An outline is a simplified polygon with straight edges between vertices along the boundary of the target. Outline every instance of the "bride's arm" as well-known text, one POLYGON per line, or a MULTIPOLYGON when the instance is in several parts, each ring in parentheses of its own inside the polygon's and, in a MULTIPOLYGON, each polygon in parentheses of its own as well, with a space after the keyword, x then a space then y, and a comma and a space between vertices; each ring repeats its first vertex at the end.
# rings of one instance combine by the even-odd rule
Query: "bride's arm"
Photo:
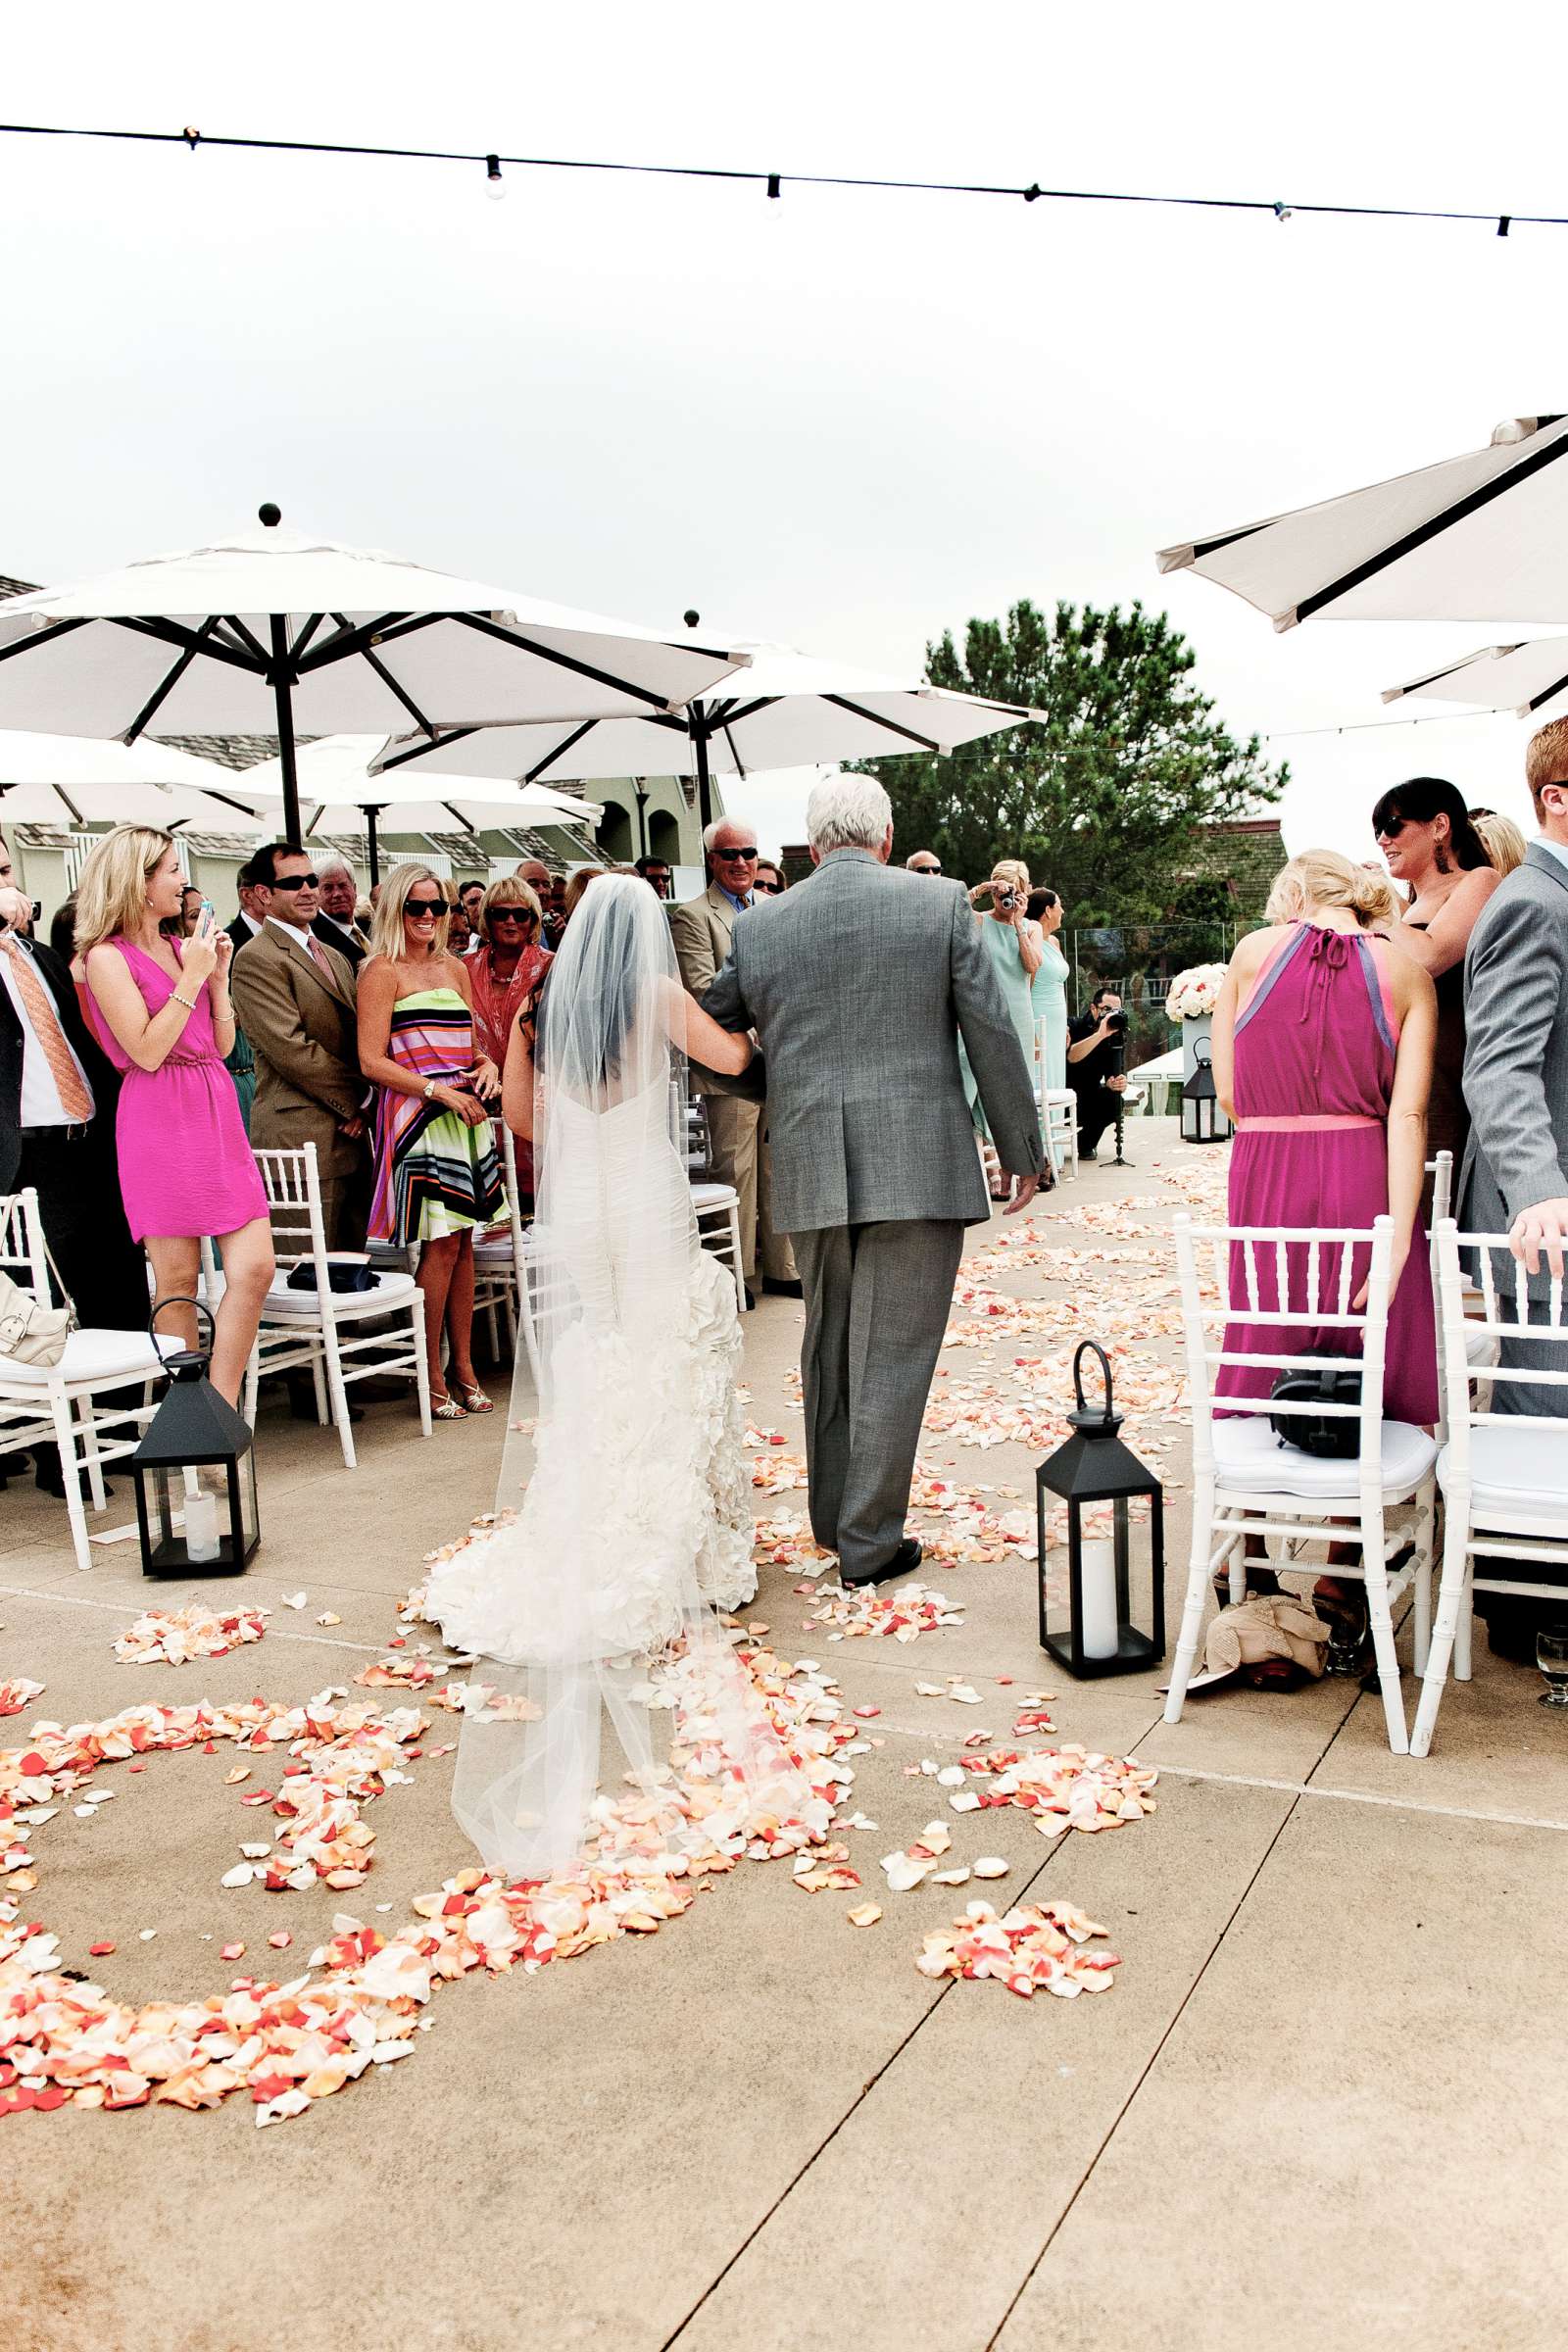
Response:
POLYGON ((725 1075, 738 1076, 745 1071, 754 1057, 755 1048, 749 1034, 734 1034, 720 1027, 687 992, 671 983, 667 1002, 671 1041, 678 1050, 703 1066, 725 1075))
POLYGON ((522 1141, 532 1143, 534 1136, 535 1077, 532 1051, 532 1033, 520 1015, 514 1022, 509 1040, 502 1081, 502 1111, 508 1127, 522 1141))

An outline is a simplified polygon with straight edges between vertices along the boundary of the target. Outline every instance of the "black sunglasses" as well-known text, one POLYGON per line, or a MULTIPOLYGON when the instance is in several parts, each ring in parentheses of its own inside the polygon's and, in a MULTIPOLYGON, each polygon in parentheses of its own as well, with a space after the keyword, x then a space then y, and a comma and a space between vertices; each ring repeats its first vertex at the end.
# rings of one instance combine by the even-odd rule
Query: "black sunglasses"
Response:
POLYGON ((754 883, 754 890, 771 895, 778 895, 781 891, 783 886, 776 882, 759 880, 754 883))
POLYGON ((1397 815, 1375 828, 1375 839, 1396 840, 1405 828, 1409 820, 1402 816, 1397 815))
POLYGON ((536 919, 531 909, 524 906, 506 906, 492 908, 489 919, 492 924, 530 924, 536 919))
POLYGON ((911 870, 918 875, 929 875, 940 876, 944 873, 941 863, 934 863, 929 865, 913 867, 911 870))
POLYGON ((405 914, 416 916, 438 916, 447 910, 445 901, 440 899, 416 899, 411 897, 405 901, 405 914))
POLYGON ((755 847, 749 849, 715 849, 711 854, 715 860, 730 862, 758 862, 759 853, 755 847))
POLYGON ((318 886, 318 878, 315 872, 276 878, 268 886, 271 889, 292 892, 318 886))

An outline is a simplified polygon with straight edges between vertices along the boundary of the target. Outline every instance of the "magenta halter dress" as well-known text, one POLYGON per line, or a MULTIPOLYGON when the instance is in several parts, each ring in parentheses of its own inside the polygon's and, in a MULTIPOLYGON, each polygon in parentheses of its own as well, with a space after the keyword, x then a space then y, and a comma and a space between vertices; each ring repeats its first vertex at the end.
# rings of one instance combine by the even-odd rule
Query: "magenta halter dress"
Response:
MULTIPOLYGON (((1243 1227, 1367 1227, 1389 1208, 1386 1119, 1393 1086, 1397 1030, 1382 941, 1298 922, 1265 966, 1236 1021, 1234 1089, 1237 1129, 1229 1172, 1229 1221, 1243 1227)), ((1438 1412, 1435 1320, 1425 1235, 1419 1223, 1389 1311, 1384 1416, 1418 1425, 1435 1423, 1438 1412)), ((1226 1328, 1226 1352, 1360 1353, 1357 1332, 1243 1325, 1226 1328)), ((1275 1367, 1221 1366, 1215 1385, 1216 1397, 1267 1396, 1278 1374, 1275 1367)), ((1306 1304, 1306 1245, 1288 1250, 1289 1307, 1297 1312, 1306 1304)), ((1278 1305, 1274 1251, 1255 1251, 1260 1307, 1278 1305)), ((1333 1299, 1339 1279, 1338 1250, 1321 1252, 1320 1298, 1333 1299)), ((1246 1302, 1243 1252, 1232 1246, 1231 1302, 1246 1302)), ((1355 1268, 1352 1291, 1365 1278, 1365 1263, 1355 1268)))
MULTIPOLYGON (((209 991, 198 991, 179 1042, 156 1071, 138 1068, 120 1045, 100 1007, 94 1006, 95 1029, 108 1054, 122 1072, 116 1130, 120 1182, 132 1239, 224 1236, 269 1213, 264 1185, 245 1131, 233 1079, 217 1051, 209 991)), ((159 1013, 179 984, 136 943, 119 935, 108 944, 122 953, 151 1016, 159 1013)))

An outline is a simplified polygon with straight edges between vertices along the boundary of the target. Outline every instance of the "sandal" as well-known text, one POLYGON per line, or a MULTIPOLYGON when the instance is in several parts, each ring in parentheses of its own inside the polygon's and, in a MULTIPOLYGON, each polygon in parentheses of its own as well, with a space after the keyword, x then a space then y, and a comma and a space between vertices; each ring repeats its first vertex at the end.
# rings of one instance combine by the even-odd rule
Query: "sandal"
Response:
MULTIPOLYGON (((1285 1592, 1275 1571, 1265 1563, 1249 1558, 1246 1562, 1246 1579, 1244 1598, 1254 1596, 1279 1596, 1285 1592)), ((1233 1606, 1230 1595, 1230 1577, 1228 1569, 1222 1569, 1213 1576, 1212 1585, 1216 1605, 1222 1610, 1233 1606)))
POLYGON ((438 1401, 432 1396, 430 1408, 432 1421, 448 1422, 468 1417, 466 1407, 449 1394, 443 1394, 438 1401))
POLYGON ((459 1382, 459 1390, 463 1402, 463 1407, 469 1415, 480 1416, 490 1413, 495 1409, 493 1401, 477 1384, 466 1384, 459 1382))

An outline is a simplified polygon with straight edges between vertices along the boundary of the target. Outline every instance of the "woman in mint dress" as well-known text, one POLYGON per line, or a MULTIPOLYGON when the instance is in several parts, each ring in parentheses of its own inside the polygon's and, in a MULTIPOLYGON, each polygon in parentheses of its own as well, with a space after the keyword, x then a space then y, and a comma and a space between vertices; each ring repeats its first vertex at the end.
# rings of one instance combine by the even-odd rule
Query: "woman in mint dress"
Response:
MULTIPOLYGON (((977 920, 1029 1070, 1035 1073, 1035 1010, 1032 988, 1042 963, 1042 940, 1039 928, 1027 919, 1026 907, 1031 886, 1027 867, 1019 860, 1001 859, 994 866, 991 878, 968 894, 977 910, 977 920), (980 901, 990 898, 989 911, 980 911, 980 901)), ((966 1096, 977 1132, 991 1141, 978 1089, 960 1039, 960 1059, 966 1096)), ((1006 1200, 1011 1185, 1004 1174, 1001 1190, 993 1178, 992 1197, 1006 1200)))
POLYGON ((1067 1014, 1066 985, 1071 969, 1056 938, 1063 920, 1063 908, 1057 893, 1045 889, 1032 893, 1029 903, 1030 918, 1038 924, 1043 959, 1030 987, 1035 1020, 1044 1024, 1040 1032, 1040 1086, 1047 1091, 1066 1090, 1067 1014))
POLYGON ((470 978, 463 962, 447 951, 448 908, 439 879, 422 866, 404 864, 383 879, 368 958, 357 979, 361 1071, 379 1089, 375 1122, 375 1181, 369 1237, 418 1249, 417 1280, 423 1296, 433 1418, 445 1421, 494 1409, 474 1375, 470 1352, 474 1281, 473 1235, 502 1214, 504 1190, 490 1123, 490 1102, 499 1097, 499 1072, 475 1048, 470 978), (454 1396, 443 1377, 440 1358, 443 1328, 448 1341, 454 1396))

